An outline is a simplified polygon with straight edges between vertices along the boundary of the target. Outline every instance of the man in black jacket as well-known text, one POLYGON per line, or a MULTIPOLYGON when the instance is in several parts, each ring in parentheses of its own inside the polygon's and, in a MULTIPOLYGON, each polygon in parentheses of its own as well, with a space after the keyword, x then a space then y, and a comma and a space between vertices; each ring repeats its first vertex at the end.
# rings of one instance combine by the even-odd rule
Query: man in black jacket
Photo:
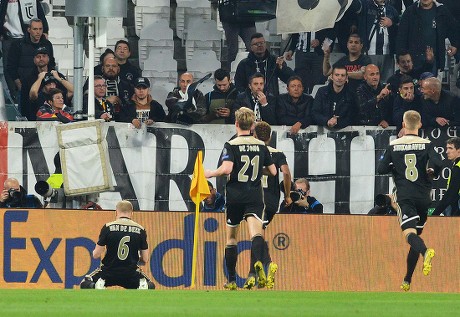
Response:
MULTIPOLYGON (((0 37, 2 44, 3 66, 6 71, 9 57, 9 52, 13 43, 18 41, 27 35, 27 28, 31 19, 36 18, 40 19, 43 23, 43 33, 48 34, 48 25, 44 11, 39 0, 26 1, 22 0, 14 1, 0 0, 0 37)), ((12 78, 10 77, 8 72, 5 72, 5 78, 12 96, 16 86, 12 78)))
POLYGON ((456 32, 458 29, 458 23, 444 5, 433 0, 419 0, 418 2, 410 6, 404 11, 399 26, 396 46, 398 52, 405 49, 409 51, 412 56, 415 68, 419 67, 424 63, 425 57, 425 51, 427 47, 433 48, 435 59, 434 66, 431 71, 436 74, 438 70, 444 67, 446 50, 449 56, 453 56, 456 54, 459 42, 458 34, 456 32), (449 38, 451 45, 446 49, 445 43, 445 38, 449 38))
POLYGON ((359 125, 379 126, 383 128, 387 128, 391 119, 391 114, 392 106, 388 103, 390 92, 388 88, 388 83, 385 87, 380 81, 380 74, 379 69, 375 64, 370 64, 365 67, 364 77, 365 81, 361 83, 357 90, 357 99, 359 110, 359 125))
POLYGON ((290 133, 295 134, 301 129, 304 129, 313 123, 311 115, 311 109, 314 99, 309 95, 303 93, 304 90, 300 76, 293 76, 288 80, 287 87, 287 93, 281 94, 278 96, 277 103, 276 112, 278 124, 283 125, 291 126, 290 133))
POLYGON ((265 80, 265 84, 264 93, 268 95, 269 93, 276 97, 278 96, 279 92, 278 78, 279 79, 286 83, 289 78, 295 74, 293 70, 285 64, 283 57, 277 57, 270 54, 266 47, 266 41, 261 33, 254 33, 251 38, 251 50, 247 58, 243 59, 238 65, 235 75, 235 85, 240 92, 245 90, 248 86, 250 77, 256 73, 263 73, 265 80))
POLYGON ((423 95, 422 106, 422 110, 425 116, 424 123, 424 128, 433 127, 435 128, 451 126, 460 126, 460 97, 456 96, 448 91, 444 90, 439 79, 432 77, 423 80, 421 84, 421 91, 423 95))
POLYGON ((39 19, 36 18, 31 20, 27 30, 28 33, 19 41, 12 42, 11 51, 15 53, 8 56, 7 67, 6 71, 15 84, 18 91, 21 91, 22 82, 27 75, 35 68, 34 59, 34 52, 40 47, 45 47, 48 52, 49 60, 49 66, 54 69, 55 63, 52 43, 43 35, 43 22, 39 19))
POLYGON ((246 107, 254 111, 256 117, 256 121, 264 121, 271 125, 277 125, 276 110, 276 98, 270 94, 264 94, 264 75, 260 73, 256 73, 250 77, 248 87, 246 90, 238 95, 232 110, 232 119, 234 122, 235 116, 235 112, 242 107, 246 107))
POLYGON ((339 129, 346 127, 354 123, 352 117, 356 110, 356 101, 353 93, 349 88, 347 82, 347 72, 345 68, 341 66, 339 67, 334 67, 332 71, 332 81, 326 86, 319 89, 315 97, 312 110, 312 115, 315 123, 320 126, 339 129))

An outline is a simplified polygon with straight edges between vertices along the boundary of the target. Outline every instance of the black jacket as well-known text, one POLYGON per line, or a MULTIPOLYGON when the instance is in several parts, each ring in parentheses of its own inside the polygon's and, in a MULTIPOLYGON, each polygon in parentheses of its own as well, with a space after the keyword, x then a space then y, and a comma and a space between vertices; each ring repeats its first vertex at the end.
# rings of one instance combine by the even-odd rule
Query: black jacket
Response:
MULTIPOLYGON (((148 119, 150 119, 156 122, 165 122, 166 114, 164 110, 162 105, 155 100, 153 100, 149 95, 149 101, 150 107, 148 119)), ((136 108, 137 110, 136 100, 131 99, 129 103, 122 107, 118 121, 131 123, 133 119, 138 118, 136 108)))
MULTIPOLYGON (((372 32, 379 32, 379 27, 375 28, 375 20, 378 15, 377 7, 374 2, 374 0, 362 0, 362 7, 358 24, 358 28, 364 47, 363 51, 367 52, 369 48, 369 39, 372 32)), ((386 3, 384 7, 386 16, 393 21, 392 26, 388 28, 388 35, 390 54, 395 54, 396 48, 396 38, 398 30, 399 15, 394 7, 386 3)))
POLYGON ((354 124, 353 115, 356 114, 356 101, 353 92, 349 89, 347 83, 339 94, 335 93, 332 86, 332 81, 327 86, 319 88, 314 101, 312 110, 312 114, 314 121, 317 125, 327 127, 327 121, 335 115, 338 116, 337 124, 334 128, 340 129, 354 124), (338 102, 334 102, 334 97, 338 97, 338 102))
POLYGON ((49 67, 54 68, 55 66, 55 61, 52 43, 48 40, 43 35, 38 43, 33 43, 30 38, 28 32, 21 41, 16 41, 12 43, 10 50, 13 54, 8 54, 7 67, 7 71, 9 75, 13 80, 18 79, 22 79, 28 75, 36 66, 34 63, 34 54, 36 49, 40 47, 46 47, 48 52, 49 60, 49 67))
POLYGON ((2 202, 0 202, 0 208, 42 208, 43 206, 39 199, 35 195, 29 194, 28 195, 26 191, 21 185, 20 187, 20 192, 21 193, 14 197, 16 198, 9 197, 6 201, 2 202))
POLYGON ((431 127, 436 128, 440 127, 436 120, 437 117, 441 117, 446 119, 450 121, 448 126, 460 126, 460 98, 452 93, 443 89, 441 91, 440 99, 436 105, 432 100, 424 99, 422 97, 422 111, 425 116, 424 124, 424 128, 431 127))
POLYGON ((389 123, 391 123, 392 118, 391 113, 392 108, 389 102, 389 96, 378 101, 377 100, 377 96, 381 91, 385 87, 380 82, 376 89, 373 89, 368 83, 364 81, 358 88, 356 93, 357 97, 357 103, 359 110, 359 116, 358 123, 361 125, 377 126, 383 119, 389 123))
MULTIPOLYGON (((270 94, 271 95, 267 95, 267 106, 260 106, 260 112, 262 120, 266 122, 271 125, 277 125, 276 110, 276 98, 270 94)), ((233 123, 235 120, 235 111, 242 107, 246 107, 252 110, 255 108, 255 104, 251 96, 251 92, 248 87, 245 92, 240 93, 237 97, 234 105, 233 106, 231 118, 233 123)))
MULTIPOLYGON (((417 2, 407 8, 402 16, 399 26, 398 34, 396 44, 396 48, 398 53, 405 49, 406 49, 412 54, 420 54, 425 52, 426 48, 423 39, 423 32, 424 28, 422 24, 422 20, 419 13, 421 9, 419 6, 419 2, 417 2)), ((436 52, 435 56, 438 68, 444 67, 445 61, 445 39, 449 38, 452 46, 459 48, 459 40, 457 32, 458 28, 458 23, 445 6, 439 3, 435 2, 436 18, 436 31, 437 35, 436 44, 436 52)))
POLYGON ((311 114, 311 109, 313 105, 314 100, 311 96, 306 94, 302 94, 297 103, 293 103, 292 97, 287 93, 283 94, 280 94, 277 99, 276 114, 277 121, 279 125, 284 125, 291 126, 300 121, 302 130, 303 129, 314 123, 311 114))
POLYGON ((414 98, 411 102, 405 100, 398 94, 394 100, 393 107, 393 112, 392 117, 393 115, 392 123, 396 126, 398 131, 402 128, 403 116, 405 112, 410 110, 414 110, 420 113, 422 121, 422 128, 428 125, 426 117, 423 112, 421 100, 422 99, 421 94, 415 93, 414 98))
POLYGON ((261 60, 252 52, 249 53, 248 57, 239 62, 234 79, 235 85, 240 92, 243 92, 248 87, 249 81, 249 77, 257 72, 257 65, 260 71, 265 77, 265 86, 264 91, 267 96, 269 92, 276 97, 279 93, 279 88, 278 79, 281 79, 285 84, 291 76, 295 75, 294 71, 283 62, 283 65, 281 69, 277 66, 276 61, 277 57, 270 54, 267 49, 264 56, 261 60))
POLYGON ((180 107, 178 102, 182 100, 182 98, 179 92, 181 87, 176 87, 172 92, 168 93, 165 103, 168 109, 168 114, 166 118, 166 122, 186 124, 192 124, 201 123, 201 121, 206 112, 204 95, 200 90, 195 89, 192 97, 195 102, 194 106, 192 102, 187 104, 191 106, 185 110, 180 107))

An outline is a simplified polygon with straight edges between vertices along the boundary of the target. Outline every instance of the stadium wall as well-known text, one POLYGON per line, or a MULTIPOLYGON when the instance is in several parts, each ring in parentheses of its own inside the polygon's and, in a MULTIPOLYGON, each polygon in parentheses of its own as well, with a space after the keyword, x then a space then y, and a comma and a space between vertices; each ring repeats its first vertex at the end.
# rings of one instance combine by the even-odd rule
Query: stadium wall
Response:
MULTIPOLYGON (((105 209, 115 209, 115 203, 122 199, 131 200, 136 210, 183 211, 194 211, 194 205, 188 195, 197 150, 203 150, 205 168, 212 169, 217 166, 224 143, 235 134, 234 125, 196 125, 188 126, 160 123, 139 130, 126 123, 104 123, 102 128, 104 137, 108 145, 111 174, 115 187, 114 191, 101 193, 98 202, 105 209)), ((288 133, 289 127, 276 125, 273 129, 272 145, 285 152, 294 178, 307 177, 311 183, 312 194, 325 205, 325 213, 367 213, 373 206, 375 194, 390 192, 392 185, 389 176, 374 175, 380 157, 395 133, 393 128, 383 129, 376 127, 351 127, 341 130, 329 130, 321 127, 311 126, 294 135, 288 133)), ((56 130, 57 123, 45 122, 2 122, 0 126, 0 182, 9 177, 16 177, 30 193, 34 193, 34 186, 38 180, 46 180, 55 170, 53 159, 59 149, 56 130)), ((443 153, 446 139, 458 134, 454 126, 443 130, 437 129, 422 132, 432 140, 439 152, 443 153)), ((446 158, 446 167, 435 181, 432 196, 433 202, 441 199, 446 188, 446 181, 450 172, 446 158)), ((74 172, 84 178, 89 172, 84 168, 89 162, 76 150, 72 161, 86 163, 81 166, 72 163, 72 169, 82 168, 74 172)), ((218 191, 224 192, 225 177, 216 180, 218 191)))
MULTIPOLYGON (((399 291, 399 286, 405 273, 405 258, 408 248, 402 237, 396 217, 389 216, 335 215, 277 215, 267 230, 266 236, 273 260, 280 264, 275 287, 279 290, 346 291, 399 291)), ((107 211, 38 209, 34 210, 0 210, 0 242, 2 259, 0 263, 0 288, 32 288, 59 289, 77 287, 83 276, 100 264, 90 256, 102 225, 114 219, 114 213, 107 211)), ((186 212, 136 212, 133 218, 146 227, 151 258, 145 269, 153 279, 158 289, 181 289, 190 287, 193 240, 194 214, 186 212)), ((430 217, 423 236, 428 245, 436 250, 432 273, 427 277, 422 275, 420 262, 413 278, 412 291, 447 292, 460 292, 460 218, 430 217)), ((224 213, 201 213, 199 220, 199 234, 196 289, 220 290, 225 282, 223 252, 225 246, 224 213)), ((240 254, 237 265, 238 285, 242 286, 249 267, 249 253, 250 243, 244 223, 240 232, 242 239, 238 246, 240 254)))

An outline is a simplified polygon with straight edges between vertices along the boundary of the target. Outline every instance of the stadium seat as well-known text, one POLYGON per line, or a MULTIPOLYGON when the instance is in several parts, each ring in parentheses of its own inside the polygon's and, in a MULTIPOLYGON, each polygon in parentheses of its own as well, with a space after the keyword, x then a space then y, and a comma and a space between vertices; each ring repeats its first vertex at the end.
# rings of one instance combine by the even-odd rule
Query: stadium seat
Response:
POLYGON ((140 38, 138 42, 139 54, 139 62, 141 69, 143 66, 143 62, 147 59, 149 55, 152 50, 160 50, 164 52, 169 51, 172 57, 174 53, 174 49, 173 32, 169 27, 169 21, 162 19, 155 21, 149 25, 145 26, 140 33, 140 38))
POLYGON ((168 82, 175 83, 177 80, 177 61, 173 57, 170 51, 166 50, 167 51, 158 50, 154 50, 150 52, 148 59, 144 61, 143 66, 143 71, 142 73, 144 77, 155 78, 161 78, 167 80, 168 82))
POLYGON ((199 18, 190 19, 184 32, 186 52, 186 60, 191 60, 194 50, 213 50, 216 54, 217 58, 220 59, 222 33, 217 30, 217 26, 215 21, 211 20, 206 20, 199 18))
POLYGON ((192 58, 187 62, 187 71, 192 72, 197 80, 198 79, 204 76, 210 72, 214 72, 216 69, 221 68, 221 63, 217 59, 215 52, 210 50, 196 50, 193 54, 192 58))
POLYGON ((64 46, 66 47, 73 46, 73 27, 69 26, 65 17, 46 17, 49 25, 49 34, 48 38, 52 43, 54 48, 57 46, 64 46))
POLYGON ((156 0, 154 1, 148 1, 148 3, 155 3, 155 5, 150 4, 149 6, 141 6, 138 4, 135 8, 135 25, 136 35, 140 37, 141 30, 145 27, 157 20, 161 19, 167 21, 169 27, 170 13, 170 5, 169 1, 161 0, 156 0))
POLYGON ((165 105, 165 103, 168 93, 172 91, 176 86, 174 83, 169 82, 162 79, 153 78, 149 78, 152 84, 151 87, 151 94, 154 100, 158 101, 163 107, 166 113, 168 113, 168 109, 165 105))
POLYGON ((211 20, 211 14, 212 12, 209 0, 183 0, 181 1, 177 0, 176 17, 176 32, 178 37, 182 39, 183 37, 183 32, 187 24, 187 20, 196 17, 200 17, 204 19, 211 20))

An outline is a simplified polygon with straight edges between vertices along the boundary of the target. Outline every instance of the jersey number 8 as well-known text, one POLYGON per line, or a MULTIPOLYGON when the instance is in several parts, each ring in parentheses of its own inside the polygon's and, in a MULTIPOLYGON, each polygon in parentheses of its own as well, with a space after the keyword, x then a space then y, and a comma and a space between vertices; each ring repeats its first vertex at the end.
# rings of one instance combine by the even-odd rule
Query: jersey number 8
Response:
POLYGON ((418 171, 416 167, 417 159, 415 154, 406 154, 404 157, 406 167, 405 172, 405 176, 409 181, 414 182, 418 179, 418 171))

